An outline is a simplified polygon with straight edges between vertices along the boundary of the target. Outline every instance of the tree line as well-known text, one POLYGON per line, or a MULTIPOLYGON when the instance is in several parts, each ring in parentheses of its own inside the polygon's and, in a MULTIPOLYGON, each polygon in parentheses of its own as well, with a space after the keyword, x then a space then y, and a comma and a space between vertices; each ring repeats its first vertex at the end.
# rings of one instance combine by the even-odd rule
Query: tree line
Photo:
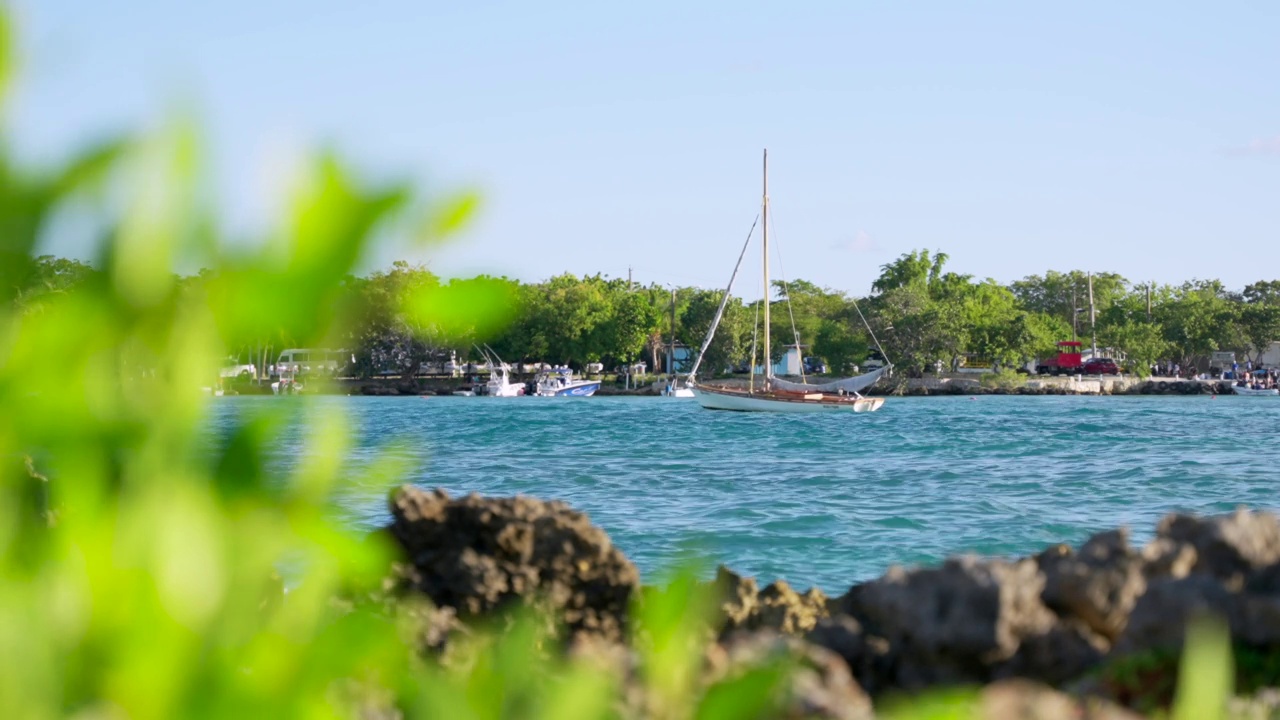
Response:
MULTIPOLYGON (((1190 280, 1178 285, 1136 284, 1117 274, 1049 271, 1007 284, 948 271, 946 253, 914 250, 884 265, 869 294, 861 298, 803 280, 774 283, 770 357, 776 361, 798 341, 806 357, 820 358, 833 372, 851 372, 866 361, 875 344, 868 325, 896 367, 912 375, 965 362, 1008 368, 1054 353, 1056 342, 1076 337, 1122 353, 1129 369, 1141 373, 1158 361, 1205 368, 1213 351, 1231 350, 1256 361, 1273 340, 1280 339, 1280 281, 1257 281, 1236 292, 1217 280, 1190 280)), ((444 280, 423 266, 398 261, 385 270, 344 279, 333 308, 315 308, 345 319, 330 345, 351 350, 354 375, 414 374, 422 364, 450 356, 478 361, 482 344, 509 362, 546 362, 580 368, 595 362, 611 368, 643 360, 656 371, 662 370, 674 303, 676 342, 695 350, 701 344, 721 302, 723 290, 636 284, 621 279, 563 274, 535 284, 494 277, 444 280)), ((732 297, 703 360, 703 373, 712 375, 746 363, 760 334, 760 303, 732 297)), ((81 261, 46 256, 39 258, 14 300, 25 312, 38 312, 43 297, 93 281, 100 271, 81 261)), ((278 326, 255 337, 225 338, 253 362, 270 362, 273 353, 295 344, 284 318, 278 326)), ((207 292, 218 284, 216 275, 204 271, 178 283, 186 292, 207 292)))

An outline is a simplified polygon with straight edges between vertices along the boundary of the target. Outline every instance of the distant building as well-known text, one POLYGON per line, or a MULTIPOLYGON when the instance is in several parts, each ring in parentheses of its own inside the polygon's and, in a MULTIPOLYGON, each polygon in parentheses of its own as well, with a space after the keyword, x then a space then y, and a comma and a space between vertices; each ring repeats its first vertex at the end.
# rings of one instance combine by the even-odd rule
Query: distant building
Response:
POLYGON ((1266 349, 1261 353, 1256 364, 1267 367, 1275 367, 1280 366, 1280 341, 1272 341, 1266 349))
MULTIPOLYGON (((803 354, 807 346, 799 345, 788 346, 783 356, 773 365, 773 376, 797 376, 802 374, 803 364, 803 354)), ((758 365, 755 369, 757 374, 761 373, 761 369, 758 365)))
POLYGON ((666 374, 670 361, 669 356, 674 359, 675 373, 686 373, 692 368, 693 358, 695 353, 693 349, 682 343, 676 343, 672 353, 670 345, 664 345, 659 353, 659 363, 655 370, 666 374))

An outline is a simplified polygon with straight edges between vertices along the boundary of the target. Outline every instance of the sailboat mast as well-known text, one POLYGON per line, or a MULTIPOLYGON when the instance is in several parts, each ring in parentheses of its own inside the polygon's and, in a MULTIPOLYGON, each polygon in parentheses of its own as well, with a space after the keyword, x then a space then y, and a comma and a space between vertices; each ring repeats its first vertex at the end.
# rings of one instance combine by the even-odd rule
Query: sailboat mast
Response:
POLYGON ((769 227, 768 212, 769 206, 767 168, 767 150, 765 148, 763 158, 762 217, 763 281, 764 292, 763 303, 763 349, 762 356, 764 365, 765 385, 766 390, 770 389, 769 380, 772 376, 770 325, 770 295, 768 231, 769 227))

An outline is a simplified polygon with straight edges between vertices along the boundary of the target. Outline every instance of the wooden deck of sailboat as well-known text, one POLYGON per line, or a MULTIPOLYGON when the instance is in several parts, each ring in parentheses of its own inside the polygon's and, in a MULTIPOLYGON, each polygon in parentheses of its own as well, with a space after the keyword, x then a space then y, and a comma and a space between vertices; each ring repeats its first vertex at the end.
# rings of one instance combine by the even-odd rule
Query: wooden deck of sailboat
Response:
POLYGON ((839 411, 852 412, 874 412, 884 403, 884 398, 856 395, 842 395, 785 391, 751 391, 744 389, 722 387, 694 386, 693 390, 701 405, 707 409, 746 411, 817 412, 839 411))

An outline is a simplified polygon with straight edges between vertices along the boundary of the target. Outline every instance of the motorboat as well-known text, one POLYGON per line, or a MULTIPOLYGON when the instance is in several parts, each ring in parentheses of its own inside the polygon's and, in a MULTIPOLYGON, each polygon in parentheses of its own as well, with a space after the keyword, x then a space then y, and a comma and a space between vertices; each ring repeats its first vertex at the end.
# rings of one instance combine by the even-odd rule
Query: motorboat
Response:
POLYGON ((587 397, 593 395, 601 387, 601 380, 591 380, 575 379, 571 370, 566 367, 553 369, 539 374, 536 380, 536 395, 543 397, 587 397))
POLYGON ((693 389, 686 386, 681 386, 677 383, 668 383, 663 389, 661 393, 662 397, 685 398, 691 398, 695 397, 693 389))
POLYGON ((296 380, 297 369, 296 365, 280 365, 278 380, 271 383, 271 388, 274 395, 289 395, 301 393, 303 390, 303 385, 296 380))
POLYGON ((1280 396, 1280 389, 1274 388, 1256 388, 1245 385, 1234 385, 1232 388, 1234 394, 1249 397, 1275 397, 1280 396))
POLYGON ((489 381, 483 386, 485 395, 495 397, 514 397, 526 395, 526 387, 524 383, 514 383, 510 381, 511 367, 505 363, 499 362, 493 364, 489 381))

